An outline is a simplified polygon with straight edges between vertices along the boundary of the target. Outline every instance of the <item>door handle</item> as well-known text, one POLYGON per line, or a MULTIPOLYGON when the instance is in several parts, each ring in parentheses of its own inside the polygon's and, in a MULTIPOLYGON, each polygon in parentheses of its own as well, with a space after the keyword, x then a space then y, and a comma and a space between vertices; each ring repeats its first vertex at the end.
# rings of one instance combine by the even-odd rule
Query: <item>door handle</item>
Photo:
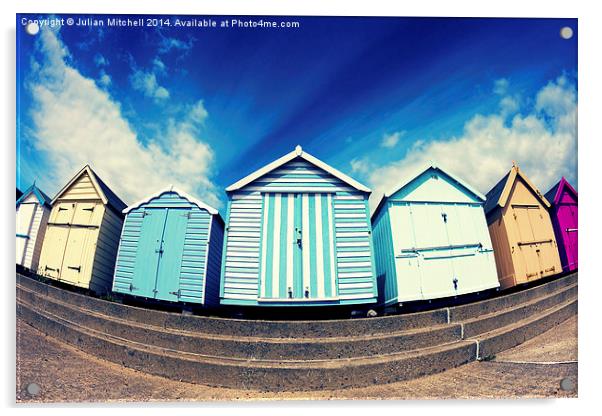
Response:
POLYGON ((76 270, 79 272, 77 273, 81 273, 81 266, 76 266, 78 267, 73 266, 68 266, 67 268, 72 270, 76 270))
POLYGON ((48 270, 57 272, 59 271, 58 267, 57 269, 46 266, 45 265, 45 269, 43 270, 48 271, 50 271, 48 270))

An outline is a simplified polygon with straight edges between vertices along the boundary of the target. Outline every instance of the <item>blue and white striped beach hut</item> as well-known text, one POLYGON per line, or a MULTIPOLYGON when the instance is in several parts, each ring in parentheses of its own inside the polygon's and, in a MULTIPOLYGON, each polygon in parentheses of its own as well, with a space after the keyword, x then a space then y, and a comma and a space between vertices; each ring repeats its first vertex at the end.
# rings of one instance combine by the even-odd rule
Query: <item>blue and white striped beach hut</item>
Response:
POLYGON ((368 202, 370 189, 307 153, 298 145, 295 150, 240 180, 226 189, 229 196, 221 277, 220 303, 230 305, 278 306, 317 306, 374 303, 377 295, 368 202))
POLYGON ((224 223, 217 210, 179 190, 171 186, 130 206, 123 211, 126 215, 120 241, 113 283, 114 292, 150 299, 217 306, 218 302, 219 285, 224 223))

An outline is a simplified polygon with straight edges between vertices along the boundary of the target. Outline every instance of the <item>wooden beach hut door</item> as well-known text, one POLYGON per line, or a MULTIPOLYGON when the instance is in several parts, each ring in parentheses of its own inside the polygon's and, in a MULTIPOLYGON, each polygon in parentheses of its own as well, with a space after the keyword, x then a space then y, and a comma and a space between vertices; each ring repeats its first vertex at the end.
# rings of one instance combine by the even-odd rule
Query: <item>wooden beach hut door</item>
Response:
POLYGON ((560 220, 561 232, 563 236, 567 260, 569 267, 575 267, 578 263, 578 219, 577 206, 573 204, 564 204, 560 203, 557 216, 560 220))
POLYGON ((76 202, 73 207, 73 213, 70 227, 69 228, 62 268, 60 275, 61 280, 75 284, 82 283, 82 276, 87 276, 84 280, 89 281, 94 258, 96 243, 103 212, 103 205, 99 202, 76 202))
POLYGON ((261 277, 260 298, 267 300, 317 301, 336 297, 335 267, 332 208, 328 206, 331 196, 316 194, 290 193, 264 193, 263 198, 263 209, 261 259, 260 271, 261 277))
POLYGON ((136 257, 135 271, 129 291, 134 295, 177 302, 179 298, 179 280, 184 242, 190 209, 149 208, 144 210, 136 257))
POLYGON ((512 208, 520 239, 518 243, 518 252, 522 254, 526 272, 526 276, 528 280, 537 278, 545 272, 553 272, 545 268, 552 263, 551 253, 554 249, 553 245, 553 241, 547 233, 544 221, 546 213, 542 212, 542 208, 538 205, 525 205, 513 204, 512 208))

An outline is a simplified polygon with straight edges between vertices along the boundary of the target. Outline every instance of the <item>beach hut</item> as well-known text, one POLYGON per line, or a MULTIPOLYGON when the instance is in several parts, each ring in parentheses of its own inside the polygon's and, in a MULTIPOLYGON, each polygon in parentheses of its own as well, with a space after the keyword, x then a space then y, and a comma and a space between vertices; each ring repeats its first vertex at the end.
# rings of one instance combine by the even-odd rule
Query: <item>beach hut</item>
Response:
POLYGON ((114 292, 151 299, 218 306, 219 302, 219 285, 224 227, 224 223, 217 210, 180 190, 170 186, 124 209, 126 215, 119 246, 113 285, 114 292))
POLYGON ((558 246, 562 269, 566 272, 578 269, 578 196, 577 192, 563 176, 560 181, 545 194, 545 198, 549 201, 551 205, 550 214, 558 246))
POLYGON ((559 255, 553 228, 549 213, 550 203, 522 172, 517 165, 513 165, 512 169, 488 192, 485 207, 486 216, 495 254, 496 264, 501 287, 506 288, 562 272, 559 255))
POLYGON ((31 270, 37 270, 39 258, 51 208, 51 199, 37 187, 34 182, 16 201, 16 264, 31 270))
POLYGON ((123 220, 122 210, 126 208, 126 204, 113 193, 87 164, 83 169, 74 176, 52 201, 52 208, 43 244, 38 270, 39 274, 49 278, 87 289, 100 294, 110 290, 112 283, 115 262, 123 220))
POLYGON ((436 164, 431 163, 410 174, 382 197, 372 216, 373 237, 375 249, 376 267, 379 285, 379 303, 388 306, 410 301, 428 300, 472 293, 499 287, 491 241, 489 236, 483 208, 485 197, 466 182, 436 164))
POLYGON ((222 304, 264 306, 313 306, 361 304, 375 302, 377 293, 368 205, 370 189, 307 153, 298 145, 295 150, 247 176, 226 189, 229 199, 228 203, 220 295, 222 304))

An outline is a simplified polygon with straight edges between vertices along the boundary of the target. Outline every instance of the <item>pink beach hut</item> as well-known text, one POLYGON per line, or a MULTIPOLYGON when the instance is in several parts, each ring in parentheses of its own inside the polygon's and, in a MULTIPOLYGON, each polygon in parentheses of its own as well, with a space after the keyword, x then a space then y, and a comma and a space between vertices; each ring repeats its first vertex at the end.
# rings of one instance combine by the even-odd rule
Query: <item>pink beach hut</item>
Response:
POLYGON ((550 214, 552 221, 559 251, 562 266, 564 273, 578 269, 578 193, 568 182, 563 176, 560 181, 545 194, 545 198, 551 203, 550 214))

